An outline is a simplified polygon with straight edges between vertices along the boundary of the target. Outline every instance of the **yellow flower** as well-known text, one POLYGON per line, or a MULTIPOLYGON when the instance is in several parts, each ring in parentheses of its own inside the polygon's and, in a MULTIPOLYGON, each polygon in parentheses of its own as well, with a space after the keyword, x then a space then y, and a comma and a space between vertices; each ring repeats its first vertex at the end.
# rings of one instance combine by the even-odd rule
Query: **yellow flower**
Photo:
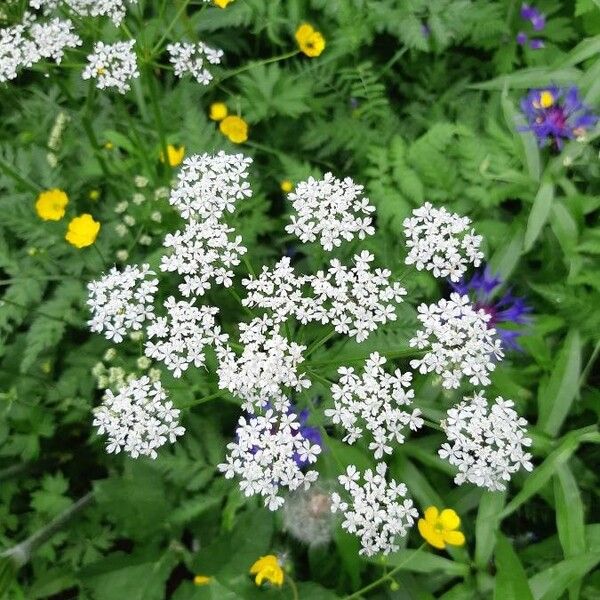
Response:
POLYGON ((294 186, 293 187, 293 183, 289 180, 287 179, 280 182, 280 188, 284 193, 288 193, 292 191, 294 186))
POLYGON ((444 549, 446 544, 460 546, 465 543, 465 537, 463 533, 457 530, 460 526, 460 518, 454 510, 450 509, 445 509, 440 512, 436 506, 429 506, 424 513, 424 519, 419 519, 418 524, 418 530, 422 537, 431 545, 439 549, 444 549))
MULTIPOLYGON (((175 147, 174 145, 168 144, 167 147, 167 155, 169 164, 171 167, 175 167, 179 165, 183 160, 185 153, 185 146, 175 147)), ((164 163, 164 155, 161 150, 160 157, 160 161, 164 163)))
POLYGON ((268 555, 259 558, 250 568, 250 574, 256 575, 255 580, 256 585, 260 586, 265 579, 274 585, 281 586, 284 580, 284 573, 276 556, 274 555, 268 555))
POLYGON ((310 24, 304 23, 298 27, 295 34, 295 38, 301 51, 306 55, 310 57, 317 57, 322 53, 325 48, 325 40, 322 34, 314 29, 310 24))
POLYGON ((224 119, 228 115, 228 111, 227 107, 224 103, 218 102, 210 105, 209 119, 216 121, 220 121, 224 119))
POLYGON ((98 190, 91 190, 89 193, 89 199, 93 201, 97 201, 100 197, 100 191, 98 190))
POLYGON ((228 116, 220 122, 219 127, 220 131, 232 142, 237 144, 245 142, 248 138, 248 125, 243 119, 237 116, 228 116))
POLYGON ((234 0, 214 0, 215 5, 223 9, 227 7, 227 5, 233 1, 234 0))
POLYGON ((211 582, 212 578, 208 576, 202 575, 201 576, 200 574, 195 576, 193 581, 195 585, 200 586, 207 585, 211 582))
POLYGON ((65 208, 68 203, 68 197, 66 193, 59 189, 52 189, 41 192, 39 195, 36 202, 35 207, 37 214, 41 219, 57 221, 61 219, 65 213, 65 208))
POLYGON ((104 144, 104 148, 107 150, 112 150, 114 146, 112 142, 108 141, 104 144))
POLYGON ((90 214, 85 213, 71 220, 68 226, 68 230, 65 236, 66 240, 75 247, 80 249, 88 246, 94 243, 101 227, 100 223, 94 220, 90 214))

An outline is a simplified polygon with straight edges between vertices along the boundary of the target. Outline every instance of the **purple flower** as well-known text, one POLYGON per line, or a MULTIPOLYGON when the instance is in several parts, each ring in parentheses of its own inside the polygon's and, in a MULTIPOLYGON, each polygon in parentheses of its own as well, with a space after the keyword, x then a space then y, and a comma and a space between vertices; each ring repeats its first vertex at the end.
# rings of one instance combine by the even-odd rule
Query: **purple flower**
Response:
POLYGON ((505 348, 510 349, 520 350, 517 338, 522 335, 522 331, 504 327, 504 325, 522 325, 530 322, 529 314, 531 309, 522 298, 513 295, 510 289, 505 291, 501 295, 497 294, 502 284, 502 280, 497 276, 492 275, 490 268, 486 267, 477 271, 469 281, 463 280, 457 283, 450 283, 451 287, 458 293, 469 296, 473 302, 475 308, 484 310, 491 317, 487 324, 491 328, 495 328, 505 348))
POLYGON ((527 35, 523 32, 519 32, 516 36, 516 40, 517 44, 522 45, 522 46, 526 44, 527 40, 527 35))
MULTIPOLYGON (((310 413, 305 409, 298 414, 298 422, 300 423, 300 427, 297 431, 297 435, 298 435, 307 440, 313 444, 323 447, 322 438, 318 428, 307 425, 307 421, 310 413)), ((306 461, 301 458, 296 452, 293 459, 300 468, 306 466, 306 461)))
POLYGON ((540 49, 545 47, 545 44, 543 40, 539 39, 531 39, 529 44, 531 49, 536 50, 540 49))
POLYGON ((582 136, 598 122, 598 116, 592 113, 588 107, 583 104, 579 97, 579 91, 577 87, 563 88, 552 86, 547 88, 531 90, 521 101, 521 108, 528 121, 528 126, 518 127, 518 131, 531 131, 536 135, 540 146, 555 144, 558 149, 562 148, 563 140, 577 138, 582 136))
POLYGON ((530 21, 535 31, 540 31, 544 29, 545 25, 545 16, 533 6, 527 4, 523 4, 520 12, 522 19, 530 21))

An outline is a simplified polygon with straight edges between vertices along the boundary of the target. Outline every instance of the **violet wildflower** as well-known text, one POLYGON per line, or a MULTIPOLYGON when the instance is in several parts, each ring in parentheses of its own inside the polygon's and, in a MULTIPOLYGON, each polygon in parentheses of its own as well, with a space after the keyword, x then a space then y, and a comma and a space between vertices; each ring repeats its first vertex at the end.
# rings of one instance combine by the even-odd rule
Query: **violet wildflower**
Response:
POLYGON ((545 47, 545 44, 543 40, 539 39, 531 39, 529 43, 530 48, 534 50, 536 50, 541 49, 545 47))
POLYGON ((522 19, 530 21, 535 31, 541 31, 545 26, 545 16, 539 11, 534 7, 527 4, 523 4, 521 8, 520 14, 522 19))
POLYGON ((524 332, 503 326, 521 325, 529 323, 531 309, 522 298, 513 295, 510 289, 505 291, 500 295, 497 293, 502 284, 500 277, 492 275, 491 269, 487 266, 475 273, 468 282, 464 279, 457 283, 450 283, 453 289, 460 294, 469 296, 473 302, 475 309, 481 309, 491 317, 487 323, 489 328, 494 328, 504 347, 508 349, 520 350, 517 338, 524 332))
POLYGON ((523 32, 522 31, 517 33, 516 40, 517 44, 524 46, 527 42, 527 35, 523 32))
POLYGON ((578 87, 574 86, 568 88, 560 88, 556 86, 551 86, 547 88, 531 90, 521 101, 521 108, 527 119, 529 125, 518 128, 522 131, 532 131, 538 139, 540 146, 555 144, 558 149, 562 149, 563 139, 583 138, 586 132, 598 122, 598 116, 592 113, 588 107, 580 100, 578 87))

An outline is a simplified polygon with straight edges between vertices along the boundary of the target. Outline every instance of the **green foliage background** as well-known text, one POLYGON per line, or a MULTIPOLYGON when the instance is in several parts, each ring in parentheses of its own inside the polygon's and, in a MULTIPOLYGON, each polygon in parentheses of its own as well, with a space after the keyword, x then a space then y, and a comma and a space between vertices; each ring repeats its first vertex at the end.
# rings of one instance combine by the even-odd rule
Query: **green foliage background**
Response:
MULTIPOLYGON (((284 230, 288 209, 278 184, 330 171, 364 184, 377 210, 377 236, 361 244, 404 281, 412 303, 440 297, 446 290, 430 277, 403 269, 402 219, 426 199, 472 217, 492 266, 534 307, 535 318, 523 340, 524 353, 510 355, 494 373, 490 394, 512 398, 531 424, 536 470, 515 477, 507 494, 453 486, 451 469, 435 455, 440 434, 418 435, 394 451, 391 472, 406 483, 419 509, 431 504, 453 507, 461 514, 468 545, 442 554, 428 550, 407 564, 391 588, 390 581, 365 595, 374 598, 417 599, 575 600, 600 598, 600 523, 598 511, 598 448, 600 317, 600 204, 598 131, 590 132, 585 143, 569 142, 559 154, 538 147, 532 135, 515 132, 520 120, 518 101, 530 87, 578 84, 588 105, 600 112, 600 4, 595 0, 537 2, 548 18, 542 51, 523 50, 514 40, 522 25, 515 0, 236 0, 224 10, 188 0, 138 0, 125 21, 143 54, 163 38, 200 40, 225 50, 225 62, 209 87, 172 77, 163 54, 143 64, 142 77, 126 96, 96 91, 80 78, 83 51, 63 66, 39 65, 0 87, 0 530, 0 546, 9 551, 91 491, 94 499, 16 571, 8 553, 0 561, 0 585, 5 598, 112 600, 291 598, 292 589, 257 589, 247 569, 262 554, 284 552, 301 599, 340 599, 373 581, 415 551, 401 550, 386 562, 359 559, 355 540, 337 529, 329 547, 308 548, 284 532, 280 518, 243 497, 235 485, 215 473, 239 411, 233 398, 219 393, 213 372, 190 370, 183 379, 164 382, 177 406, 184 408, 187 433, 179 443, 162 449, 156 461, 107 455, 91 424, 91 410, 102 397, 91 372, 111 344, 87 331, 86 286, 126 249, 129 262, 159 263, 161 237, 177 220, 159 189, 168 187, 173 172, 157 160, 164 143, 185 144, 187 155, 223 150, 251 155, 253 196, 231 223, 243 237, 251 265, 272 264, 284 252, 300 252, 298 263, 311 270, 322 267, 324 255, 315 247, 299 248, 284 230), (249 141, 240 147, 230 144, 207 117, 209 105, 221 100, 250 123, 249 141), (78 251, 63 240, 67 218, 88 211, 103 224, 97 247, 78 251), (269 60, 295 49, 293 32, 304 19, 324 33, 328 44, 322 56, 269 60), (66 190, 71 200, 63 222, 41 222, 33 209, 38 191, 55 186, 66 190), (49 132, 60 112, 68 117, 54 168, 47 162, 49 132), (123 219, 114 209, 124 199, 137 224, 122 238, 114 227, 123 219), (196 587, 190 582, 197 572, 215 577, 208 587, 196 587), (149 179, 149 186, 139 190, 133 181, 139 174, 149 179), (137 192, 149 198, 138 206, 130 201, 137 192), (139 245, 141 236, 150 234, 151 246, 139 245), (161 224, 150 218, 153 211, 161 212, 161 224)), ((314 361, 346 360, 375 351, 403 354, 415 321, 405 304, 398 321, 361 344, 334 344, 315 353, 314 361)), ((417 379, 417 395, 436 419, 459 397, 430 381, 417 379)), ((76 25, 88 52, 92 41, 126 39, 126 32, 107 21, 81 19, 76 25)), ((104 363, 137 373, 138 344, 119 345, 116 358, 104 363)), ((226 308, 230 330, 244 315, 226 292, 210 291, 208 301, 226 308)), ((341 454, 344 460, 364 465, 372 461, 359 445, 341 454)), ((4 8, 7 24, 21 16, 25 2, 12 2, 4 8)), ((318 465, 323 478, 331 478, 337 470, 326 452, 318 465)), ((407 539, 407 549, 422 544, 415 530, 407 539)), ((341 246, 336 256, 347 259, 355 248, 341 246)))

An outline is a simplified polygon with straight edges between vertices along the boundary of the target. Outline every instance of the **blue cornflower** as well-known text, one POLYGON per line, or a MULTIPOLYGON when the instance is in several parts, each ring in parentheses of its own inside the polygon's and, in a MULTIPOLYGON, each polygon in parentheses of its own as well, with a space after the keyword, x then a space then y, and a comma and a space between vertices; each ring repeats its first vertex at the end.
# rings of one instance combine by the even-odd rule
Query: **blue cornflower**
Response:
MULTIPOLYGON (((321 434, 318 428, 307 425, 309 414, 308 410, 304 409, 298 415, 298 422, 300 423, 300 427, 297 431, 297 435, 299 435, 304 439, 308 440, 311 444, 315 444, 322 448, 323 444, 321 434)), ((296 453, 294 456, 294 460, 299 467, 304 467, 307 463, 296 453)))
POLYGON ((547 88, 531 90, 521 101, 521 108, 528 121, 528 125, 519 128, 520 131, 531 131, 536 135, 540 146, 555 144, 558 149, 562 148, 563 140, 583 137, 585 133, 597 123, 598 119, 580 99, 578 87, 574 86, 567 88, 560 88, 556 86, 551 86, 547 88))
POLYGON ((506 329, 503 325, 520 325, 527 324, 530 320, 529 314, 531 309, 522 298, 513 295, 510 290, 506 290, 501 296, 496 294, 502 283, 501 278, 492 274, 491 269, 487 266, 475 273, 469 281, 464 279, 457 283, 450 283, 451 287, 460 294, 469 296, 473 302, 475 308, 484 310, 491 317, 487 323, 490 328, 495 328, 505 348, 520 350, 517 339, 523 332, 513 329, 506 329))

